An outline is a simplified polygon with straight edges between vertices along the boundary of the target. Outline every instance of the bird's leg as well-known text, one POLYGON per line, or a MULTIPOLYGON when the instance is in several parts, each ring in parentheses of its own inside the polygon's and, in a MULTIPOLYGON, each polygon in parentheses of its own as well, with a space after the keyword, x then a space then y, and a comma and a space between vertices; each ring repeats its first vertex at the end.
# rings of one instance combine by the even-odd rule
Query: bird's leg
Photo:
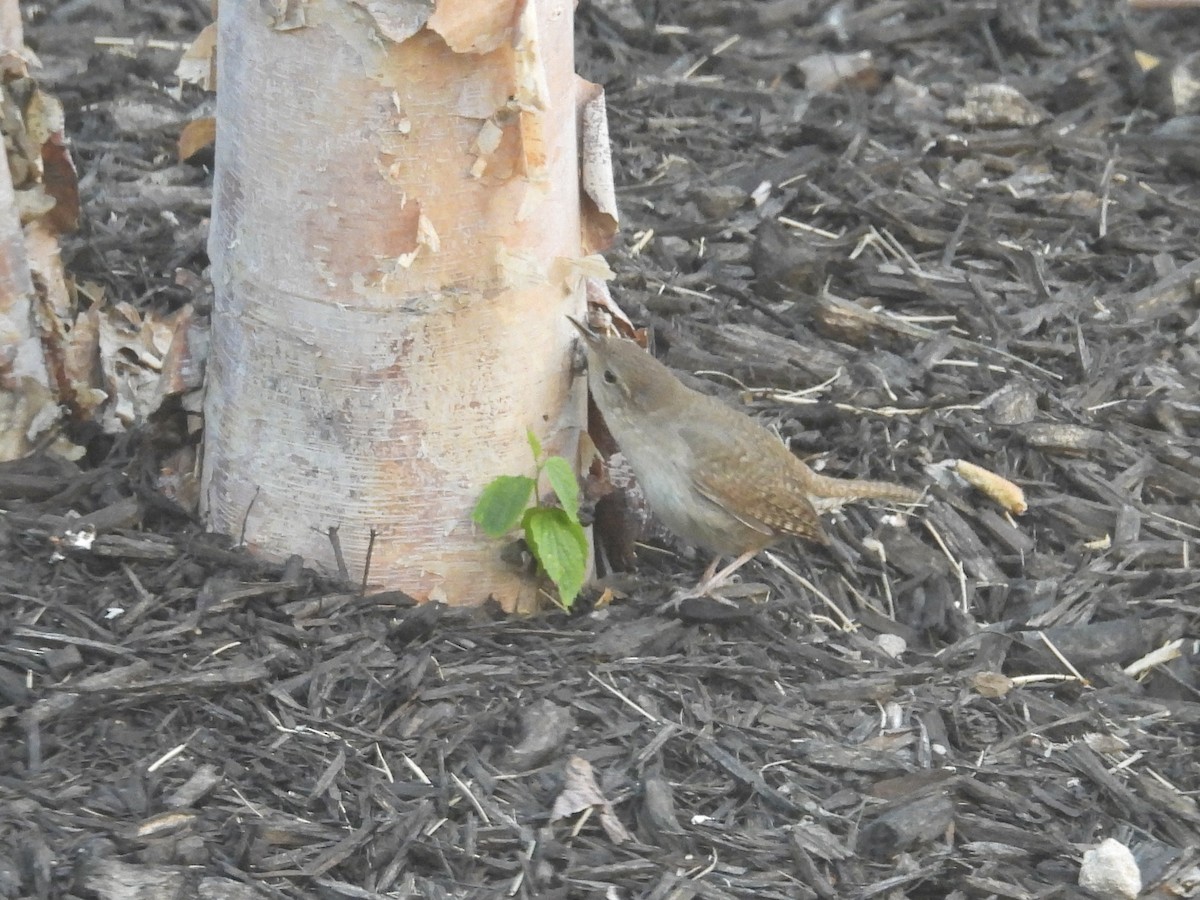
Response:
POLYGON ((706 571, 700 582, 690 595, 698 597, 706 595, 729 580, 732 575, 759 552, 758 547, 740 555, 727 566, 719 571, 715 571, 720 558, 714 559, 706 571))
POLYGON ((700 589, 701 586, 708 584, 713 578, 722 557, 719 556, 714 557, 706 568, 694 590, 694 596, 700 596, 704 593, 700 589))
MULTIPOLYGON (((724 584, 733 574, 758 553, 759 548, 746 552, 739 556, 723 569, 717 572, 717 566, 720 561, 720 557, 715 557, 705 571, 696 587, 676 594, 672 599, 662 606, 659 611, 678 610, 681 601, 707 596, 716 588, 724 584)), ((727 603, 730 601, 720 600, 727 603)))

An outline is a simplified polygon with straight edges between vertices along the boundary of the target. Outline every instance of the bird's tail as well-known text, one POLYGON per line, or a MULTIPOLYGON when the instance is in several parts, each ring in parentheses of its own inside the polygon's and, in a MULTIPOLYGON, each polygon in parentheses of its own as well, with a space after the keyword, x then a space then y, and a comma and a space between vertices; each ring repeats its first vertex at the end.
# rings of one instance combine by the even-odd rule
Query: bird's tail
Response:
POLYGON ((921 492, 899 484, 881 481, 837 478, 827 476, 814 472, 809 491, 813 504, 817 509, 823 511, 836 508, 847 502, 863 500, 880 500, 906 504, 918 503, 923 496, 921 492))

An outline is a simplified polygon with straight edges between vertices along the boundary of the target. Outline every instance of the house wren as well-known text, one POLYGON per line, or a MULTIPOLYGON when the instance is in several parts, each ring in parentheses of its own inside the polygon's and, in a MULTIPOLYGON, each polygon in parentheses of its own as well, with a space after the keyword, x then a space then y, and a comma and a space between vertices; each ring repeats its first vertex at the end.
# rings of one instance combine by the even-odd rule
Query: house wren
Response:
POLYGON ((583 337, 588 359, 588 379, 592 397, 641 486, 652 511, 677 536, 716 555, 700 584, 686 596, 701 596, 722 583, 760 550, 790 535, 823 544, 828 542, 817 513, 853 500, 878 499, 912 504, 920 499, 921 493, 893 483, 827 477, 813 471, 784 445, 778 437, 745 414, 687 387, 664 365, 631 341, 600 335, 571 318, 583 337), (736 557, 727 568, 715 573, 716 563, 723 555, 736 557))

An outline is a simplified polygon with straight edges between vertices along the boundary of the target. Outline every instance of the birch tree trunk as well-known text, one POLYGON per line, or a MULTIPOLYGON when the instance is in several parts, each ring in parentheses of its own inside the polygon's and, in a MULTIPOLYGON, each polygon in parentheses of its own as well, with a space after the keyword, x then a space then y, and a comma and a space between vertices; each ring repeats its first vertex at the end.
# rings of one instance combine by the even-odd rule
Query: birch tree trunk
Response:
MULTIPOLYGON (((0 150, 0 462, 22 458, 40 445, 49 445, 48 436, 57 430, 62 417, 60 408, 74 400, 64 378, 52 378, 53 363, 46 357, 46 345, 62 335, 53 326, 69 314, 57 237, 60 231, 72 226, 79 209, 69 210, 46 190, 44 146, 56 141, 60 159, 65 159, 61 105, 37 89, 29 76, 18 0, 0 0, 0 118, 4 118, 3 146, 0 150)), ((65 441, 54 441, 54 448, 69 456, 65 441)))
POLYGON ((377 534, 370 565, 371 583, 453 603, 478 603, 493 595, 508 609, 532 606, 533 586, 500 560, 498 545, 475 530, 469 515, 484 485, 499 474, 527 474, 532 468, 524 431, 531 427, 551 451, 573 457, 582 419, 582 396, 569 371, 570 326, 564 315, 581 310, 581 221, 577 152, 572 0, 447 0, 437 3, 361 0, 236 0, 219 8, 216 184, 210 245, 215 301, 207 393, 202 499, 210 524, 271 557, 294 553, 333 566, 327 530, 336 525, 352 577, 360 577, 372 528, 377 534))

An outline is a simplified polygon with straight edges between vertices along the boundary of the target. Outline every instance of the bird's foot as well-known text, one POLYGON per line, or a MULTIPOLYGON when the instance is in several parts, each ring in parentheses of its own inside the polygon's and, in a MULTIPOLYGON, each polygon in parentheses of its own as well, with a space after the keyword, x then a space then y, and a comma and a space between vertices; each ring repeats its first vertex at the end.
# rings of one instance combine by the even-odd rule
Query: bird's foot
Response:
POLYGON ((740 620, 753 615, 759 601, 763 600, 770 590, 769 586, 759 583, 727 584, 709 592, 699 592, 695 589, 678 591, 666 602, 657 608, 656 613, 660 615, 670 614, 688 621, 717 623, 740 620))
POLYGON ((757 549, 742 554, 722 570, 717 571, 718 558, 713 560, 706 570, 699 583, 693 588, 676 592, 671 599, 657 609, 658 614, 669 612, 680 614, 682 604, 686 601, 704 599, 711 601, 710 608, 720 606, 738 608, 738 604, 734 600, 718 595, 716 591, 727 583, 736 571, 757 554, 757 549))
POLYGON ((669 600, 659 606, 656 610, 656 614, 662 615, 668 613, 678 614, 685 602, 703 599, 711 603, 735 608, 739 605, 733 600, 712 592, 701 591, 697 588, 676 591, 669 600))

